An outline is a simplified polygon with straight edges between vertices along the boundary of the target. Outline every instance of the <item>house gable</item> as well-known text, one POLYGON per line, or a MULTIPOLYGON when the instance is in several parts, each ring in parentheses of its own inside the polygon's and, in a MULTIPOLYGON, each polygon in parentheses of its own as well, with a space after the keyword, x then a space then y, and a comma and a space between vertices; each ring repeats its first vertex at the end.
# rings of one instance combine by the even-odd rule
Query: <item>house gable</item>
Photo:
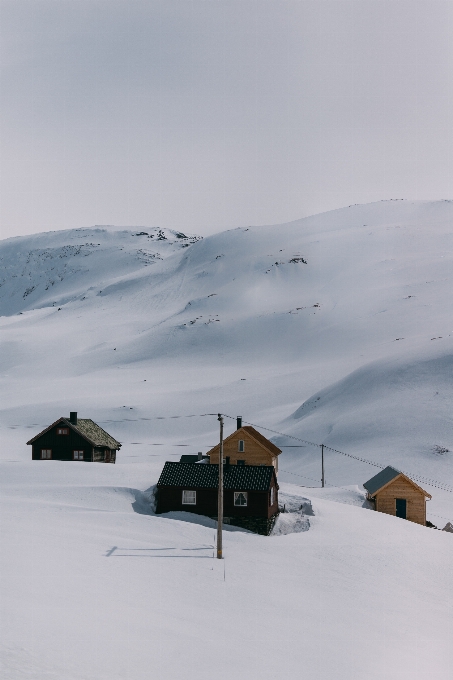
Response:
MULTIPOLYGON (((277 469, 277 457, 282 451, 251 426, 243 426, 235 431, 224 440, 223 447, 224 457, 229 458, 232 465, 236 465, 238 460, 244 460, 246 465, 272 465, 277 469), (244 441, 244 450, 240 452, 239 447, 239 441, 244 441)), ((210 457, 210 462, 218 465, 219 459, 219 443, 206 454, 210 457)))
MULTIPOLYGON (((78 434, 82 434, 77 429, 67 418, 61 417, 27 442, 27 445, 32 445, 39 439, 48 433, 55 428, 59 426, 70 429, 78 433, 78 434)), ((87 437, 83 435, 82 436, 85 440, 92 445, 95 443, 87 437)))

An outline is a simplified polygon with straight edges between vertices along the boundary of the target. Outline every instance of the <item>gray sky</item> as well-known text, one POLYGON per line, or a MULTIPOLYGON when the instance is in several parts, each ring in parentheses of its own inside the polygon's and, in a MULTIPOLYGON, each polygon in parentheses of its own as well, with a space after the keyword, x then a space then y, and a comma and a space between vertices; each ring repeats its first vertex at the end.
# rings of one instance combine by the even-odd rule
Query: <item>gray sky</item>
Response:
POLYGON ((453 2, 449 0, 272 1, 268 0, 205 1, 99 0, 0 0, 1 96, 0 143, 0 236, 102 224, 160 226, 206 234, 241 225, 278 223, 350 204, 389 198, 432 199, 453 197, 453 2))

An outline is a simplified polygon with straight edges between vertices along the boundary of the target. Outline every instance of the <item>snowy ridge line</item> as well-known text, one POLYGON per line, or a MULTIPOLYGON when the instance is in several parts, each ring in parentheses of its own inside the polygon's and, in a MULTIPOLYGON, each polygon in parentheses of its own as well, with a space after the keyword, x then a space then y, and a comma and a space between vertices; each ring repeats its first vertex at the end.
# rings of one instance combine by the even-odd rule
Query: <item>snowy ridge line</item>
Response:
MULTIPOLYGON (((447 484, 434 480, 415 475, 401 470, 401 472, 412 478, 425 484, 448 492, 453 493, 453 487, 447 484)), ((386 466, 373 461, 356 456, 333 448, 326 445, 324 445, 324 449, 334 452, 379 468, 383 470, 386 466)), ((294 439, 313 446, 321 447, 323 445, 306 440, 287 434, 279 432, 263 426, 251 423, 247 421, 243 421, 244 423, 273 433, 282 436, 294 439)), ((235 418, 226 414, 221 414, 234 420, 235 418)))

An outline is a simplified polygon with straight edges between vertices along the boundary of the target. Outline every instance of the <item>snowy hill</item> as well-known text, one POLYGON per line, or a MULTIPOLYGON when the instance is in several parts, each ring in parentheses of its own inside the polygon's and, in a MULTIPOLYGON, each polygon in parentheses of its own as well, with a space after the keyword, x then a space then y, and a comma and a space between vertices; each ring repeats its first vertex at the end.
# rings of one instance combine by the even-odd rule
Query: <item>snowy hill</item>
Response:
POLYGON ((8 239, 2 243, 0 251, 0 315, 9 315, 32 309, 63 304, 82 298, 116 279, 128 276, 148 265, 163 259, 183 247, 188 247, 199 238, 166 229, 132 229, 99 226, 94 228, 45 233, 32 236, 8 239))
MULTIPOLYGON (((89 412, 95 419, 111 421, 117 437, 131 442, 131 430, 124 418, 125 405, 136 418, 221 411, 280 431, 430 477, 453 480, 450 404, 452 384, 451 273, 453 202, 420 203, 389 201, 343 209, 284 225, 242 228, 201 239, 171 231, 102 227, 44 234, 7 240, 0 245, 1 281, 2 380, 8 397, 1 414, 6 426, 47 422, 63 409, 89 412)), ((197 420, 173 421, 169 430, 164 423, 139 420, 137 437, 144 442, 190 443, 205 450, 211 445, 216 425, 197 420)), ((318 450, 287 448, 281 467, 319 479, 318 450)), ((353 467, 335 456, 327 469, 328 481, 335 484, 361 483, 373 469, 353 467)), ((26 458, 22 432, 16 440, 26 458)), ((298 444, 276 436, 279 445, 298 444)))
MULTIPOLYGON (((288 224, 236 229, 205 238, 159 229, 98 227, 15 238, 0 243, 1 433, 4 610, 2 641, 3 675, 13 680, 66 678, 70 680, 159 676, 170 679, 210 676, 220 654, 226 677, 274 677, 278 673, 329 680, 361 677, 365 669, 369 678, 449 677, 448 566, 453 545, 450 535, 367 511, 361 484, 378 470, 358 458, 383 466, 390 464, 432 482, 427 517, 440 527, 453 518, 453 444, 451 424, 453 341, 451 292, 453 203, 389 201, 341 209, 288 224), (294 511, 280 518, 277 535, 267 538, 232 530, 226 531, 224 564, 212 559, 213 522, 184 516, 155 517, 150 494, 165 460, 178 460, 180 454, 207 450, 218 441, 218 422, 218 411, 257 425, 281 447, 279 479, 283 501, 294 511), (123 443, 116 466, 49 462, 32 464, 26 441, 49 423, 72 410, 99 423, 123 443), (325 443, 327 489, 319 488, 320 450, 306 442, 325 443), (298 503, 312 502, 314 514, 306 517, 297 512, 298 503), (219 605, 225 614, 218 632, 210 632, 219 605), (78 638, 85 654, 67 641, 78 638)), ((226 419, 226 435, 232 431, 236 421, 226 419)))

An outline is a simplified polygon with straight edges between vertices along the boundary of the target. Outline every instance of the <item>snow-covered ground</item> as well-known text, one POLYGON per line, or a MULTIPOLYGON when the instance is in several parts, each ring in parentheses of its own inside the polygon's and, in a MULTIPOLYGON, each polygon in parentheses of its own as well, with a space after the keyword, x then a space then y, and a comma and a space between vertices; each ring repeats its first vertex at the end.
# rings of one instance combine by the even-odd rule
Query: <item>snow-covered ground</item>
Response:
MULTIPOLYGON (((453 536, 357 507, 358 490, 343 491, 341 503, 318 491, 303 490, 300 501, 311 497, 314 515, 306 516, 310 528, 300 533, 263 537, 229 528, 224 535, 224 561, 213 558, 215 529, 208 519, 196 524, 196 517, 155 516, 143 490, 155 478, 147 465, 92 466, 53 462, 37 465, 30 462, 2 464, 2 618, 1 639, 2 677, 12 680, 89 680, 147 678, 269 678, 282 677, 395 679, 432 677, 448 680, 452 669, 451 567, 453 536)), ((301 490, 282 483, 282 498, 294 499, 301 490)), ((280 516, 282 521, 292 517, 290 513, 280 516)))
MULTIPOLYGON (((320 449, 299 440, 314 442, 430 480, 428 518, 440 527, 453 518, 452 363, 452 202, 420 203, 391 201, 343 209, 284 225, 235 229, 202 240, 166 229, 98 227, 9 239, 0 243, 0 321, 2 558, 1 651, 4 677, 41 679, 263 677, 361 678, 451 677, 451 535, 371 512, 364 501, 362 483, 380 469, 326 449, 326 489, 318 489, 320 449), (262 537, 229 528, 225 536, 225 561, 213 560, 213 522, 184 516, 157 517, 152 514, 151 491, 165 460, 177 460, 180 454, 207 450, 218 441, 218 428, 217 411, 274 431, 261 430, 283 448, 280 463, 281 500, 292 511, 278 518, 274 537, 262 537), (116 466, 31 461, 27 439, 70 409, 95 420, 123 443, 116 466)), ((236 423, 227 419, 226 435, 236 423)))

